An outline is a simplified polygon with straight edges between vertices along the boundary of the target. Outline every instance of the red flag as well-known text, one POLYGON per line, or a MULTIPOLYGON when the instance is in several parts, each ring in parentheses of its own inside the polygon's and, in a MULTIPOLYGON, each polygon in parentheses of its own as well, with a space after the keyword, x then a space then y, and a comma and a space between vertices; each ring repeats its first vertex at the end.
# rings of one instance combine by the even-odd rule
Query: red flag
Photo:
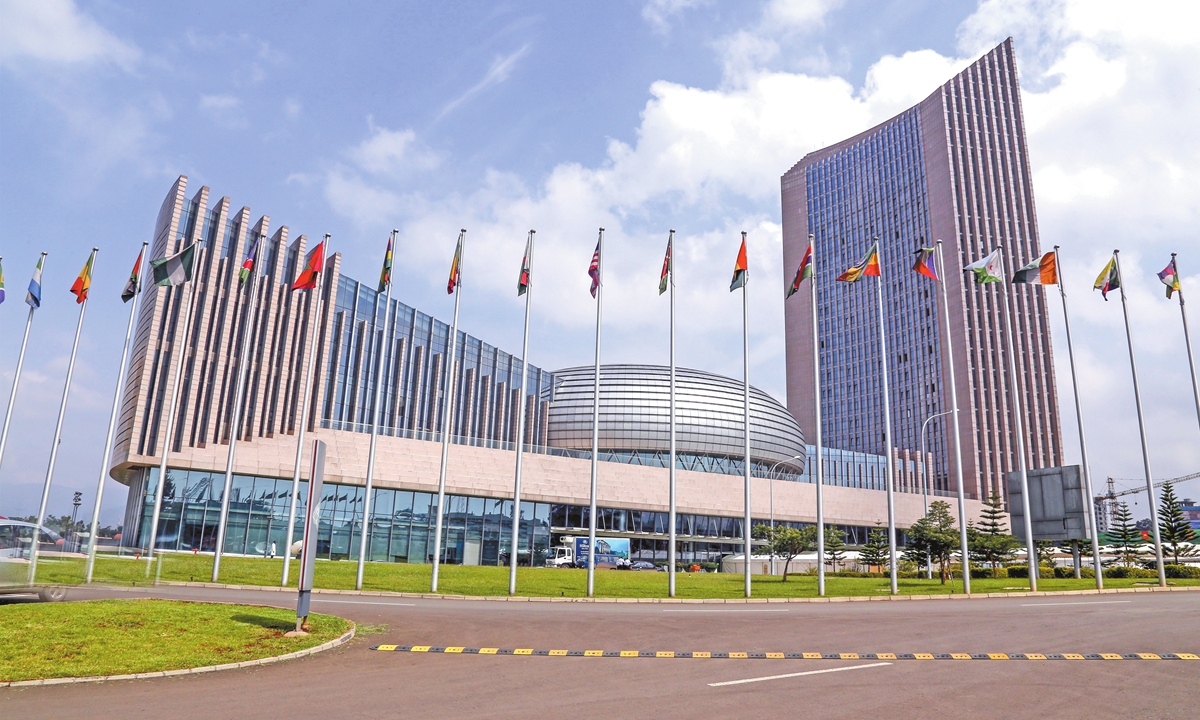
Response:
POLYGON ((320 275, 324 267, 325 243, 324 240, 308 254, 303 269, 291 287, 292 290, 312 289, 316 287, 320 275))
POLYGON ((742 232, 742 241, 735 265, 733 278, 731 283, 730 290, 731 291, 744 287, 747 279, 748 266, 746 248, 746 233, 742 232))

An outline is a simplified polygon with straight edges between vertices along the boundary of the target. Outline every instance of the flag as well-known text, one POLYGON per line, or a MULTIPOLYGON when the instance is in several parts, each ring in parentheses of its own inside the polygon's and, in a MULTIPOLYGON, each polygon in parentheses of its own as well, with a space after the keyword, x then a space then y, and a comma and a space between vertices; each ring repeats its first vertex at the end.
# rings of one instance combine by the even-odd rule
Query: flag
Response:
POLYGON ((1102 297, 1107 301, 1107 292, 1121 287, 1119 272, 1116 265, 1116 260, 1114 255, 1098 276, 1094 284, 1094 290, 1099 289, 1102 293, 1102 297))
POLYGON ((40 307, 41 295, 41 280, 44 257, 44 255, 40 257, 36 266, 27 291, 26 303, 35 309, 40 307))
POLYGON ((746 233, 742 232, 742 241, 735 265, 734 272, 730 287, 731 292, 746 285, 747 280, 748 268, 746 246, 746 233))
POLYGON ((90 288, 92 271, 96 250, 93 250, 90 255, 85 265, 71 287, 70 291, 77 296, 77 304, 81 304, 87 300, 90 288))
POLYGON ((881 271, 878 256, 878 240, 871 247, 867 254, 861 262, 849 268, 836 278, 837 281, 850 282, 855 282, 865 276, 881 277, 881 271))
POLYGON ((318 279, 324 267, 325 261, 325 241, 323 240, 307 255, 304 267, 291 287, 292 290, 314 289, 317 285, 318 279))
POLYGON ((255 240, 246 257, 239 272, 239 284, 244 284, 253 270, 255 262, 255 255, 261 239, 261 235, 256 235, 255 240))
POLYGON ((518 283, 518 296, 524 295, 529 290, 531 273, 530 260, 532 245, 532 233, 528 240, 522 262, 518 283))
POLYGON ((393 239, 394 235, 389 235, 389 237, 379 283, 378 291, 383 292, 390 287, 393 262, 393 239))
POLYGON ((2 304, 5 297, 4 280, 2 263, 0 263, 0 304, 2 304))
POLYGON ((598 243, 589 267, 588 273, 592 280, 590 291, 593 298, 597 297, 597 292, 600 282, 599 270, 600 256, 600 241, 598 243))
POLYGON ((141 287, 140 272, 142 265, 145 248, 140 253, 127 282, 122 292, 121 296, 122 302, 127 302, 135 297, 140 291, 141 287))
POLYGON ((193 271, 197 243, 193 242, 177 254, 150 261, 154 281, 157 286, 170 287, 179 285, 191 280, 193 271))
POLYGON ((919 274, 935 280, 939 279, 933 262, 933 258, 936 248, 931 247, 929 248, 920 248, 915 251, 916 260, 912 269, 919 274))
MULTIPOLYGON (((1157 275, 1160 280, 1166 287, 1166 296, 1168 299, 1172 298, 1173 293, 1181 290, 1181 285, 1174 256, 1169 264, 1160 272, 1157 275)), ((3 299, 3 282, 2 271, 0 271, 0 303, 3 299)))
POLYGON ((1030 284, 1053 285, 1058 284, 1055 252, 1048 252, 1036 260, 1016 271, 1012 279, 1013 284, 1030 284))
POLYGON ((447 287, 447 293, 452 295, 455 291, 460 281, 460 269, 462 246, 462 234, 460 233, 449 276, 447 287))
POLYGON ((785 299, 790 297, 798 291, 799 287, 803 280, 812 278, 813 274, 812 260, 813 248, 813 242, 810 237, 810 242, 802 259, 792 283, 785 293, 785 299))
POLYGON ((1001 282, 1000 257, 1000 250, 998 248, 985 257, 977 261, 966 266, 963 270, 971 270, 975 275, 976 283, 981 284, 993 282, 1001 282))
POLYGON ((661 295, 668 289, 669 277, 673 271, 672 253, 673 251, 673 234, 669 239, 660 276, 659 293, 661 295))

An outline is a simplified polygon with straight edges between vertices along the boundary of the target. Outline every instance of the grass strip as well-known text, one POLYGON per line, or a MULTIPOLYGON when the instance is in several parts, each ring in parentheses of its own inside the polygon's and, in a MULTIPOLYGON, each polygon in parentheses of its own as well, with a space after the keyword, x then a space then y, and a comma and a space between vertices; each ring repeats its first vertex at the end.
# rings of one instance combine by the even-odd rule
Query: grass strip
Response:
POLYGON ((323 644, 346 633, 351 623, 335 616, 310 614, 311 633, 307 637, 287 638, 284 633, 295 628, 295 611, 257 606, 142 599, 122 599, 59 603, 17 603, 0 606, 0 681, 17 681, 49 678, 99 676, 165 671, 255 660, 289 653, 323 644))

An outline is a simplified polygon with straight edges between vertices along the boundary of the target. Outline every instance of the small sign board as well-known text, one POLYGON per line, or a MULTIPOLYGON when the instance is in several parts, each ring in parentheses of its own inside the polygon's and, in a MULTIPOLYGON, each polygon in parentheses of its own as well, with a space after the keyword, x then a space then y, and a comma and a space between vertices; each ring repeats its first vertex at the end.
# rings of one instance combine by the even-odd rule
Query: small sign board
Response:
MULTIPOLYGON (((1080 465, 1065 466, 1028 470, 1029 500, 1032 531, 1035 540, 1060 541, 1085 539, 1089 538, 1087 515, 1092 503, 1086 496, 1080 465)), ((1006 472, 1012 533, 1026 543, 1020 471, 1006 472)))
POLYGON ((326 443, 315 439, 312 453, 303 537, 302 542, 298 583, 297 630, 307 631, 307 618, 309 614, 317 549, 317 541, 319 530, 320 508, 323 485, 323 475, 326 452, 326 443))

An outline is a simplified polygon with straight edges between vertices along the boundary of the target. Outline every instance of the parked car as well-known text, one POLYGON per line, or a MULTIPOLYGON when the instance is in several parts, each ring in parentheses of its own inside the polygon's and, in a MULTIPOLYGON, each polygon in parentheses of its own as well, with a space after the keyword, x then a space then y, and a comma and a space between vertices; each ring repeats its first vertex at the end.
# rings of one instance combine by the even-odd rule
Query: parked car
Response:
POLYGON ((57 549, 60 538, 56 533, 43 526, 39 528, 31 523, 8 519, 0 519, 0 594, 38 594, 43 601, 59 601, 65 598, 66 592, 65 588, 54 586, 33 587, 28 582, 29 563, 36 529, 39 546, 39 551, 57 549))
POLYGON ((652 571, 656 570, 656 566, 651 562, 643 560, 633 561, 630 567, 631 570, 648 571, 652 571))

